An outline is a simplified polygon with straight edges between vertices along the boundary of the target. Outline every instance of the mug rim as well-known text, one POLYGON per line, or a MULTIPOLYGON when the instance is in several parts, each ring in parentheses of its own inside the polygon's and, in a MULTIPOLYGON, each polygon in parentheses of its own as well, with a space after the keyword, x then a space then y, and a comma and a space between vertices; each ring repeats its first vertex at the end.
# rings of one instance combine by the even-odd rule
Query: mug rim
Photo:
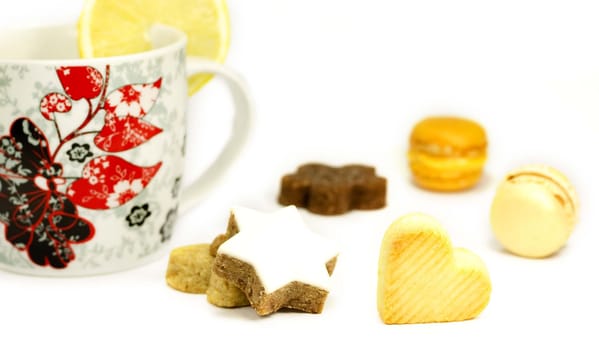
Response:
MULTIPOLYGON (((148 36, 151 37, 163 33, 173 36, 167 44, 144 51, 135 53, 101 57, 96 57, 84 58, 80 57, 62 58, 4 58, 0 57, 0 65, 5 65, 9 64, 18 65, 41 65, 72 66, 89 65, 109 63, 113 64, 118 62, 145 59, 163 55, 170 52, 186 47, 187 41, 187 37, 185 33, 180 30, 173 27, 158 23, 154 23, 148 30, 148 36)), ((35 26, 16 28, 12 28, 2 32, 0 37, 3 37, 31 31, 56 30, 62 31, 66 33, 76 27, 75 23, 65 23, 35 26)))

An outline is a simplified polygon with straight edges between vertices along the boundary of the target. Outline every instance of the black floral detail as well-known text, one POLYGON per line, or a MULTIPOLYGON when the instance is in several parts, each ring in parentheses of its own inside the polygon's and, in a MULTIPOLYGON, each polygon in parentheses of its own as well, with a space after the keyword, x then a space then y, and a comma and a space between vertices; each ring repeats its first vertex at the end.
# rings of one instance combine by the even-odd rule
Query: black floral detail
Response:
POLYGON ((10 134, 0 137, 0 188, 2 192, 0 199, 0 219, 4 225, 5 238, 18 250, 27 252, 30 260, 37 265, 63 269, 76 257, 71 245, 87 242, 94 236, 95 229, 91 222, 80 217, 76 206, 65 194, 58 190, 58 186, 65 183, 62 173, 62 164, 54 162, 45 135, 29 118, 19 118, 14 121, 10 128, 10 134))
POLYGON ((126 218, 130 227, 137 226, 142 226, 147 218, 151 215, 151 211, 149 210, 149 206, 147 203, 140 206, 133 206, 129 214, 126 218))
POLYGON ((22 153, 18 150, 21 148, 21 144, 16 144, 9 138, 5 137, 1 139, 0 144, 0 148, 2 152, 2 160, 5 161, 6 157, 10 157, 20 159, 22 155, 22 153))
POLYGON ((90 145, 88 144, 83 144, 73 143, 71 147, 71 149, 66 152, 68 156, 70 161, 76 161, 81 163, 85 163, 86 158, 94 156, 93 155, 93 154, 90 150, 90 145))
POLYGON ((175 208, 168 211, 165 221, 161 227, 160 230, 161 242, 163 242, 167 241, 171 239, 177 215, 177 208, 175 208))
POLYGON ((177 198, 179 194, 181 186, 181 177, 177 177, 174 182, 171 192, 173 198, 177 198))

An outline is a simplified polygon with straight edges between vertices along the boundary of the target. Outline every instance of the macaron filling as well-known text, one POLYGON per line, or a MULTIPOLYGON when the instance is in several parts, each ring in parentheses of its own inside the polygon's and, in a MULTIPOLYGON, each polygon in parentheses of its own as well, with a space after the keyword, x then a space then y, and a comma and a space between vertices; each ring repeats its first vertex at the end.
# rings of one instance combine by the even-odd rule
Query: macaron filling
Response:
POLYGON ((454 147, 448 144, 444 145, 436 143, 424 142, 420 142, 414 141, 411 146, 411 152, 421 152, 427 154, 428 156, 441 157, 470 157, 474 158, 479 157, 486 157, 486 145, 481 145, 478 147, 473 147, 462 149, 454 147))

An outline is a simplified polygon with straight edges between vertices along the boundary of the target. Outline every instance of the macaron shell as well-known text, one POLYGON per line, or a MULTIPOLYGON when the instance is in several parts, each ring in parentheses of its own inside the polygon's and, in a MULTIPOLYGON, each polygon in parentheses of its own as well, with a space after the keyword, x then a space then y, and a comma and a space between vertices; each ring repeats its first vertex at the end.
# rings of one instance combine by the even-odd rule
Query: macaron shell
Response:
POLYGON ((572 230, 572 220, 571 215, 564 207, 559 198, 555 196, 554 192, 548 189, 547 185, 536 182, 527 183, 506 181, 500 185, 496 193, 491 209, 491 225, 496 238, 508 251, 517 255, 534 258, 542 258, 553 254, 564 246, 572 230))
POLYGON ((479 171, 471 173, 463 173, 454 178, 438 177, 434 176, 438 174, 428 173, 420 173, 413 171, 413 179, 415 184, 424 189, 442 192, 452 192, 464 190, 474 187, 479 181, 482 175, 482 171, 479 171))
POLYGON ((451 148, 457 153, 471 150, 473 149, 478 150, 486 148, 487 142, 486 134, 484 128, 474 121, 459 117, 445 116, 434 116, 422 120, 414 126, 410 138, 410 142, 412 146, 423 145, 438 145, 439 150, 451 148))
POLYGON ((576 222, 578 217, 579 201, 578 196, 574 187, 566 176, 561 172, 555 168, 545 165, 536 164, 534 165, 527 165, 514 170, 508 174, 507 179, 513 179, 527 174, 529 175, 533 175, 539 178, 543 178, 548 181, 556 183, 560 188, 559 195, 563 197, 571 206, 574 223, 576 222))

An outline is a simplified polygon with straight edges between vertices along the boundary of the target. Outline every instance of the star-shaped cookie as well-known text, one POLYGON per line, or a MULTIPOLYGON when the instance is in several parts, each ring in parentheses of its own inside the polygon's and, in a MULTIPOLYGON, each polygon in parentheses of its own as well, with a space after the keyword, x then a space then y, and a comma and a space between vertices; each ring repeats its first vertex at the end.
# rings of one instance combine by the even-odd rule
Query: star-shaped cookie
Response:
POLYGON ((244 292, 259 316, 268 315, 282 308, 288 308, 311 313, 321 313, 330 289, 331 275, 339 252, 333 243, 323 237, 309 230, 304 224, 295 206, 289 206, 272 213, 267 214, 246 210, 238 210, 234 213, 240 231, 219 246, 214 264, 213 272, 229 281, 244 292))
POLYGON ((378 209, 386 206, 386 178, 377 176, 373 167, 361 165, 348 165, 340 167, 332 167, 324 164, 310 163, 299 167, 295 173, 286 175, 281 179, 281 188, 278 200, 281 205, 293 205, 306 208, 313 213, 325 215, 334 215, 341 214, 353 209, 378 209))

